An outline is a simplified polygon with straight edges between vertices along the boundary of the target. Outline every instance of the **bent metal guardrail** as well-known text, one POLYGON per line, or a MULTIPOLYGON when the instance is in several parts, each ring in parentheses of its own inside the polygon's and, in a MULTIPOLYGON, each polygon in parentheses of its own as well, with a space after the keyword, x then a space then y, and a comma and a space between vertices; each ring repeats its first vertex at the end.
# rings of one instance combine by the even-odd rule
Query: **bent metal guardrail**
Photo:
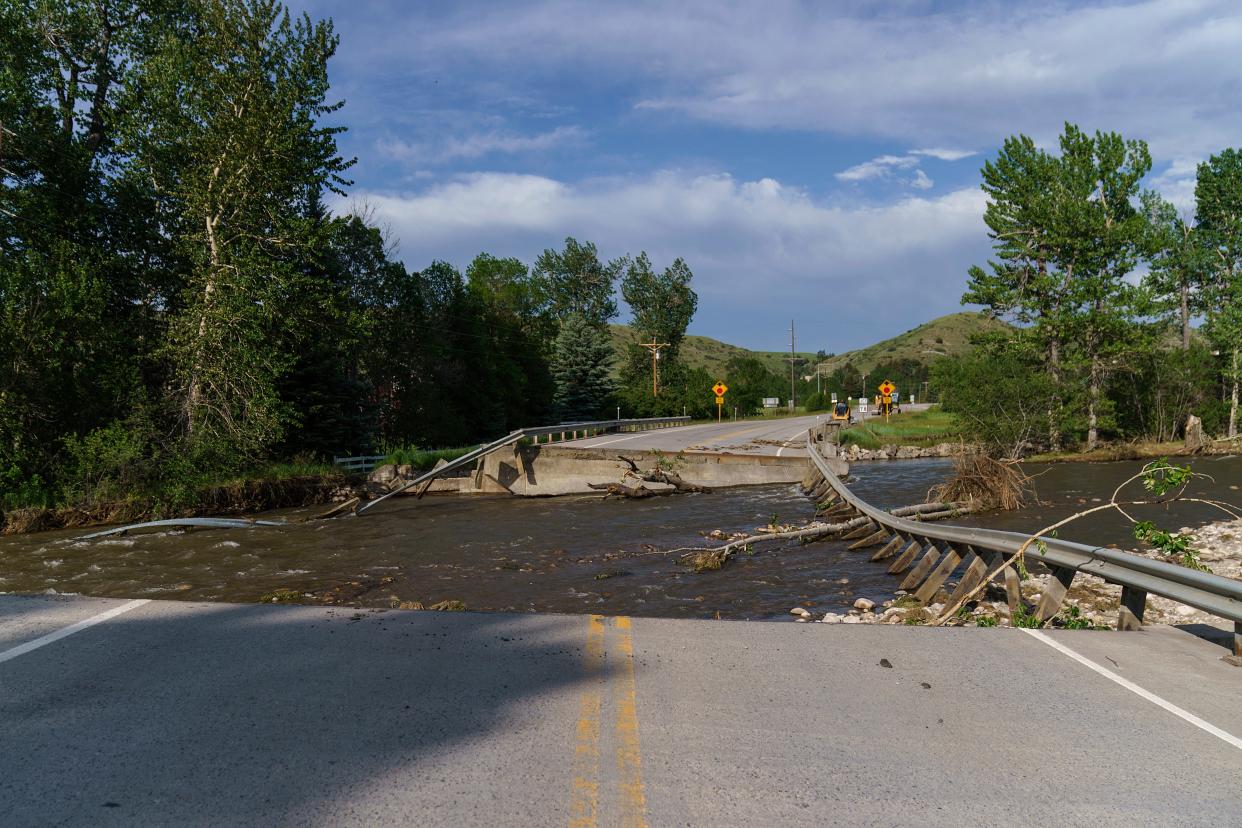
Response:
POLYGON ((360 515, 386 499, 419 484, 426 483, 441 475, 469 465, 485 455, 526 438, 536 439, 541 436, 582 432, 588 434, 628 429, 639 430, 672 426, 690 422, 689 416, 634 419, 620 419, 566 423, 548 426, 519 429, 491 443, 482 446, 446 464, 406 482, 397 488, 361 506, 356 513, 360 515))
MULTIPOLYGON (((863 501, 831 472, 816 446, 813 431, 807 438, 808 455, 827 485, 828 499, 839 499, 873 522, 853 535, 868 534, 853 549, 887 542, 871 560, 893 559, 888 571, 894 574, 907 573, 899 588, 910 590, 918 599, 927 601, 960 566, 964 570, 950 603, 976 587, 986 575, 1019 549, 1030 535, 971 527, 921 523, 894 516, 863 501)), ((1056 614, 1077 572, 1087 573, 1122 587, 1118 629, 1134 629, 1140 627, 1148 593, 1156 594, 1234 622, 1233 652, 1242 657, 1242 582, 1113 549, 1043 537, 1042 543, 1029 545, 1024 555, 1045 565, 1053 572, 1035 615, 1042 621, 1056 614)), ((1005 585, 1011 607, 1017 604, 1018 576, 1011 568, 1005 568, 1005 585)))

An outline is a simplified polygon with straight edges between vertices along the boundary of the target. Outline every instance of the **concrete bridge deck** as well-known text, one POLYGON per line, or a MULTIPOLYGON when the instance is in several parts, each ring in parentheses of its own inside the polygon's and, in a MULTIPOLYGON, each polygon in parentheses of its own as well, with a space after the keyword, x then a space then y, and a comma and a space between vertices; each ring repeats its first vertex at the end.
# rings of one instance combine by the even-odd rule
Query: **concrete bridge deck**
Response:
POLYGON ((929 825, 1030 823, 1062 825, 1231 824, 1242 809, 1242 670, 1219 661, 1225 650, 1169 627, 1130 633, 956 629, 424 612, 0 596, 0 825, 290 824, 545 825, 929 825))

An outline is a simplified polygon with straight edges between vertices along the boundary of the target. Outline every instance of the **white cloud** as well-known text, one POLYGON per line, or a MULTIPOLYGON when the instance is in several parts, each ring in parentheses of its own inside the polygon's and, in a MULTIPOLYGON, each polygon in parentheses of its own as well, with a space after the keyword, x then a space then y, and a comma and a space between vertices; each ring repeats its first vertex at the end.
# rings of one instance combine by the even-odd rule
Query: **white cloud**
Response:
POLYGON ((934 181, 928 177, 924 171, 920 169, 918 169, 913 179, 909 182, 912 187, 921 190, 926 190, 934 186, 934 181))
POLYGON ((560 147, 579 145, 584 142, 587 133, 578 126, 561 126, 549 131, 532 135, 523 135, 494 131, 457 136, 449 136, 434 142, 424 141, 409 141, 388 138, 377 141, 377 149, 384 154, 397 160, 424 163, 442 163, 455 160, 474 159, 493 154, 516 154, 545 151, 560 147))
POLYGON ((918 159, 912 156, 903 156, 883 155, 866 162, 853 166, 835 174, 836 179, 854 182, 877 178, 888 177, 893 169, 905 169, 918 165, 918 159))
POLYGON ((764 0, 724 4, 709 0, 669 4, 650 0, 623 4, 546 0, 542 2, 462 8, 446 14, 377 15, 353 60, 384 64, 410 54, 441 72, 473 72, 493 83, 526 91, 551 77, 574 75, 610 91, 625 83, 625 96, 646 111, 683 113, 694 118, 748 128, 814 130, 954 146, 993 146, 1013 132, 1023 131, 1042 141, 1058 134, 1064 119, 1148 139, 1159 157, 1199 154, 1234 144, 1242 130, 1242 108, 1235 106, 1242 75, 1237 46, 1242 40, 1242 9, 1235 0, 1151 0, 1015 6, 982 0, 930 12, 930 4, 805 4, 764 0))
POLYGON ((884 332, 912 327, 932 315, 957 311, 967 265, 986 259, 987 241, 982 221, 983 197, 977 187, 965 188, 937 197, 911 196, 880 207, 818 202, 802 191, 769 178, 745 181, 721 174, 707 175, 668 170, 641 177, 603 178, 569 184, 534 174, 473 173, 411 193, 357 193, 374 210, 377 221, 392 228, 407 266, 420 267, 439 257, 463 266, 480 251, 517 256, 530 263, 544 247, 558 246, 567 235, 598 242, 605 257, 646 250, 658 265, 681 255, 691 264, 703 303, 694 331, 759 347, 778 347, 791 312, 808 328, 808 341, 838 349, 875 340, 877 318, 884 332))
POLYGON ((910 155, 930 157, 945 161, 956 161, 977 155, 975 151, 951 149, 945 148, 926 148, 911 150, 910 155))
POLYGON ((1188 216, 1193 215, 1195 204, 1194 190, 1198 164, 1207 158, 1191 157, 1181 157, 1175 159, 1164 169, 1146 181, 1146 185, 1158 191, 1184 215, 1188 216))

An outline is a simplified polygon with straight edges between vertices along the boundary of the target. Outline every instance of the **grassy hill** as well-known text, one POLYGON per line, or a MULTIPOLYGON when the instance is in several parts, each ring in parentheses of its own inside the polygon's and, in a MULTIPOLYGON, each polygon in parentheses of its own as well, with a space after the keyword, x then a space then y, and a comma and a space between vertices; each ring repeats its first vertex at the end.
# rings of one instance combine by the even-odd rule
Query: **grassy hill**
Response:
MULTIPOLYGON (((927 364, 941 355, 957 355, 969 349, 969 339, 972 334, 1006 328, 1007 324, 974 312, 960 312, 937 318, 897 336, 857 350, 834 355, 822 363, 822 372, 826 375, 850 361, 860 371, 869 371, 879 363, 907 357, 927 364)), ((723 377, 726 364, 734 356, 751 356, 760 359, 769 370, 783 376, 788 373, 787 352, 753 351, 706 337, 691 335, 686 337, 682 350, 683 357, 691 367, 702 367, 712 374, 723 377)), ((610 326, 614 346, 619 357, 625 353, 626 345, 638 341, 638 334, 626 325, 614 324, 610 326)), ((815 353, 798 352, 798 356, 808 360, 801 373, 813 373, 815 353)))
POLYGON ((822 363, 822 373, 828 374, 849 362, 859 371, 868 372, 879 363, 906 358, 928 363, 943 355, 958 355, 970 349, 970 335, 1008 328, 1007 324, 976 312, 959 312, 934 319, 902 334, 863 348, 834 355, 822 363))
MULTIPOLYGON (((702 367, 715 377, 724 378, 727 361, 738 356, 747 356, 757 358, 771 371, 783 376, 788 374, 787 352, 753 351, 703 336, 688 335, 682 345, 681 354, 686 364, 692 367, 702 367)), ((610 328, 614 346, 620 362, 628 344, 639 341, 638 334, 627 325, 611 324, 610 328)), ((798 356, 806 360, 808 365, 814 365, 815 353, 798 352, 798 356)))

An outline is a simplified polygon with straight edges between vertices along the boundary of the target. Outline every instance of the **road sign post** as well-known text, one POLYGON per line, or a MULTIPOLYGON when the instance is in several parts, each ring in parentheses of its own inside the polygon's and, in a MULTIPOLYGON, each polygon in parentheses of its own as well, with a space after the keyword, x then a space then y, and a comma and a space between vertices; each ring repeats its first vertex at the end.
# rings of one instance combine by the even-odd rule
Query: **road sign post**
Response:
POLYGON ((892 407, 893 394, 896 390, 895 385, 887 379, 882 382, 878 388, 881 396, 880 404, 887 423, 888 422, 892 407))
POLYGON ((723 381, 717 381, 711 388, 716 397, 716 402, 718 410, 718 422, 722 422, 722 412, 725 399, 724 395, 729 390, 723 381))

